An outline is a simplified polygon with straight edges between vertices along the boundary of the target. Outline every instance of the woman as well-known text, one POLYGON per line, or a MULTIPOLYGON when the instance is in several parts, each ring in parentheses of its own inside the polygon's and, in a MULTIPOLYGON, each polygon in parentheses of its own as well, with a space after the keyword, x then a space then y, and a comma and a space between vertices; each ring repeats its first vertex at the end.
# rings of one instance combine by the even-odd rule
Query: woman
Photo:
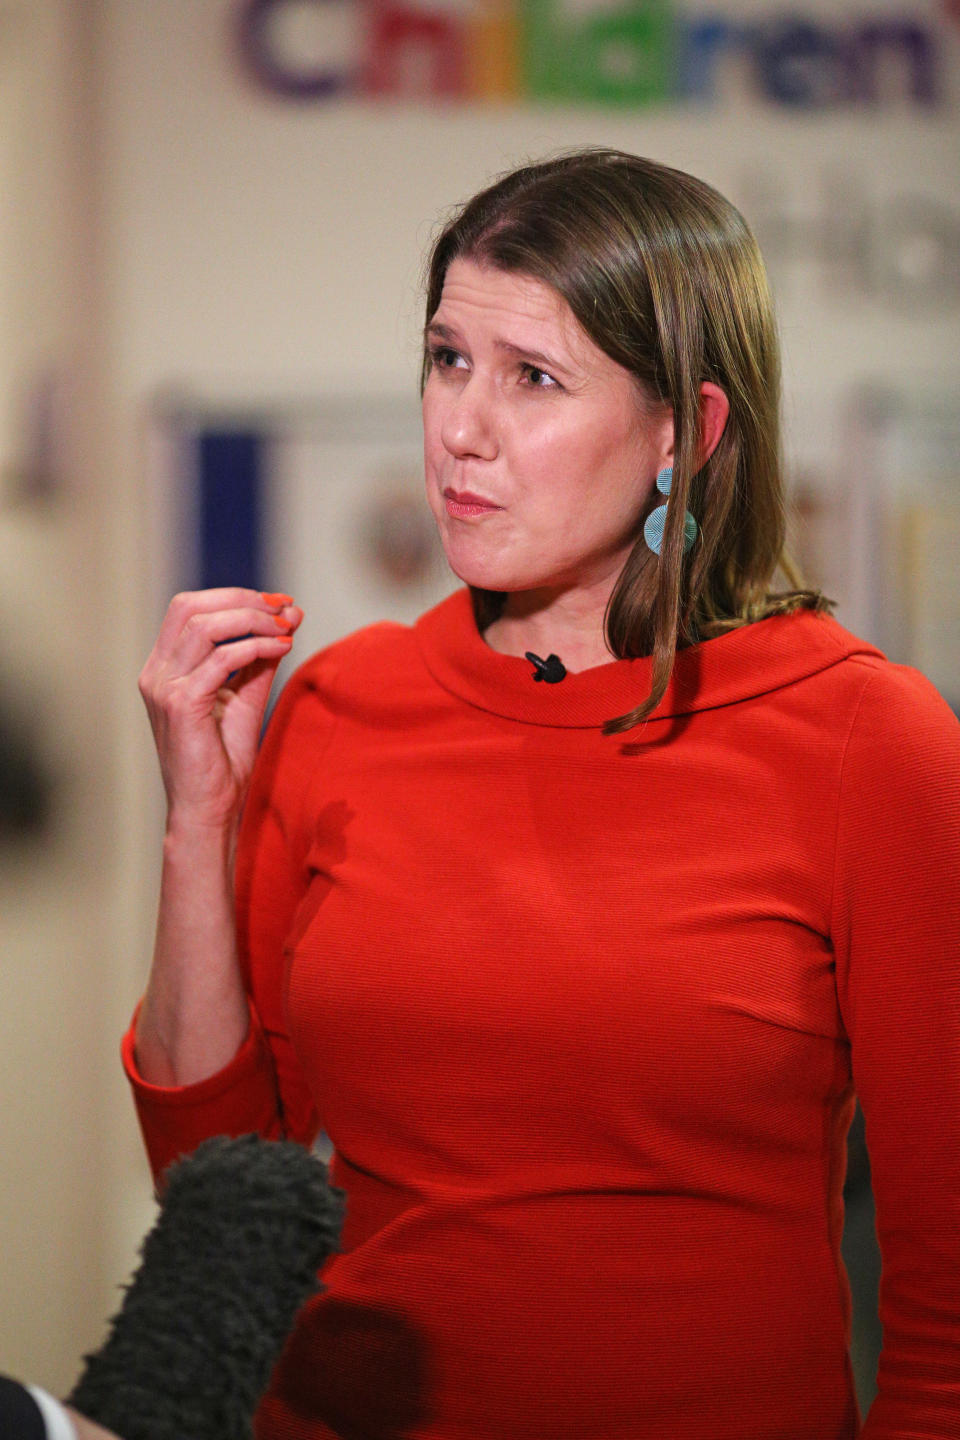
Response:
POLYGON ((249 782, 269 680, 302 615, 287 596, 225 590, 176 598, 142 677, 170 802, 155 963, 126 1057, 154 1170, 214 1130, 331 1137, 349 1216, 326 1294, 303 1314, 259 1415, 260 1437, 407 1436, 433 1440, 722 1440, 845 1440, 859 1429, 847 1350, 849 1294, 839 1254, 845 1138, 857 1090, 867 1119, 885 1271, 881 1391, 862 1432, 872 1440, 956 1436, 960 1422, 957 1109, 958 727, 930 685, 838 627, 812 592, 770 590, 783 547, 776 340, 763 268, 748 228, 728 202, 692 177, 618 152, 583 152, 520 170, 473 199, 438 238, 429 271, 423 401, 427 493, 452 568, 467 586, 409 628, 377 625, 308 660, 285 689, 249 782), (231 860, 245 795, 237 861, 235 928, 231 860))

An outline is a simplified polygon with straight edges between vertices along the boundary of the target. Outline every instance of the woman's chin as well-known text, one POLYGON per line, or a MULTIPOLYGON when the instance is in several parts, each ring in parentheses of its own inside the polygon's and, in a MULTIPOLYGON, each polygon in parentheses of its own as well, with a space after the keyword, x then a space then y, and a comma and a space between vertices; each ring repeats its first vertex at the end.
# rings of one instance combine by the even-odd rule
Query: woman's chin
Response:
POLYGON ((511 594, 540 588, 535 582, 527 583, 520 579, 487 569, 470 567, 457 568, 451 567, 454 573, 463 584, 477 590, 500 594, 511 594))
POLYGON ((447 562, 454 575, 464 584, 475 589, 503 592, 514 588, 506 571, 501 567, 484 563, 475 559, 466 558, 447 552, 447 562))
POLYGON ((482 553, 480 547, 449 541, 442 531, 440 536, 447 562, 454 575, 464 584, 475 589, 499 593, 511 593, 551 587, 553 576, 540 565, 522 557, 482 553))

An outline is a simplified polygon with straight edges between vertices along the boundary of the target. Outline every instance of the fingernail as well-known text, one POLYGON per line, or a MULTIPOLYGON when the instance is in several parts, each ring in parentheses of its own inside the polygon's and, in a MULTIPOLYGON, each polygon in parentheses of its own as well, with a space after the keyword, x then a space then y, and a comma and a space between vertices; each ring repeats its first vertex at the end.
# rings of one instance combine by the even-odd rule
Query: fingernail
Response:
POLYGON ((288 648, 292 646, 293 642, 292 637, 285 637, 277 636, 276 639, 281 645, 288 648))
POLYGON ((285 605, 293 603, 292 597, 281 593, 275 593, 261 592, 261 597, 271 608, 281 608, 285 605))
POLYGON ((276 615, 272 617, 276 626, 280 629, 288 632, 293 629, 293 621, 284 618, 280 615, 276 615))

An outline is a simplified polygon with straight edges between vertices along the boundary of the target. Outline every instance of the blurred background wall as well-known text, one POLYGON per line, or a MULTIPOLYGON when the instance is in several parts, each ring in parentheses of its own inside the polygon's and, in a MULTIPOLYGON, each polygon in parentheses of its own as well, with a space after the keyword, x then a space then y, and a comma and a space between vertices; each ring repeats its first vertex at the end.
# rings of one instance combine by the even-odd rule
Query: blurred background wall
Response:
POLYGON ((338 0, 5 0, 0 9, 0 748, 5 798, 0 844, 0 1367, 63 1391, 100 1335, 152 1211, 149 1180, 117 1059, 117 1043, 146 975, 162 808, 135 680, 170 592, 206 573, 197 515, 211 467, 229 486, 237 436, 259 500, 257 583, 292 591, 308 611, 298 653, 377 614, 412 615, 448 584, 416 515, 421 257, 444 211, 502 168, 562 147, 596 142, 646 153, 704 176, 740 204, 757 228, 775 281, 785 353, 785 397, 796 550, 852 628, 927 671, 955 706, 960 702, 960 472, 959 7, 939 0, 688 1, 534 0, 359 4, 338 0))

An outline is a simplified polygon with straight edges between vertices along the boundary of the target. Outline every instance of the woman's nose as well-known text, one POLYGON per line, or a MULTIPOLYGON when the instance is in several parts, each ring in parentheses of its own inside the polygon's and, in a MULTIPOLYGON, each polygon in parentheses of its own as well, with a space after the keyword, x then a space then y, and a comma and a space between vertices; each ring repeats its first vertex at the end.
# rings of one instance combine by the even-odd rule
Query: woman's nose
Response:
POLYGON ((472 375, 459 391, 444 414, 441 430, 441 437, 448 452, 458 458, 475 457, 486 459, 494 459, 498 451, 493 403, 480 378, 472 375))

